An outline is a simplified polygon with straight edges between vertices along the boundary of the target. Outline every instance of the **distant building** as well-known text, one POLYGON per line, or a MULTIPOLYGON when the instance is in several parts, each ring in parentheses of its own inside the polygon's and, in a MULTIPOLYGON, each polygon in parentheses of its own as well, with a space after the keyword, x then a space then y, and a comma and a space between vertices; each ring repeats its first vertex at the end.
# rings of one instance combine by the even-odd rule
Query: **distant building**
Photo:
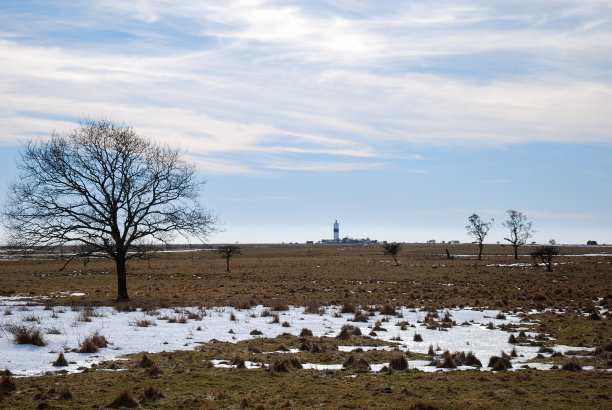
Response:
POLYGON ((332 244, 336 243, 349 244, 376 244, 379 242, 376 240, 372 240, 369 238, 356 239, 348 237, 343 237, 345 238, 340 239, 339 230, 339 224, 337 220, 333 223, 333 239, 322 239, 321 242, 323 244, 332 244))

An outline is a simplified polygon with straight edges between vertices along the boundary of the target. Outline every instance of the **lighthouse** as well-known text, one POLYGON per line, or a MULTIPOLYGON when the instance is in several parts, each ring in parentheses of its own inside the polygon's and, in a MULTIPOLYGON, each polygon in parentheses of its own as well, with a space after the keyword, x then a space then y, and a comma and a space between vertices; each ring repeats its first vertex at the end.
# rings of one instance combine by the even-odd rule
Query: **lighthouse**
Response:
POLYGON ((333 240, 335 241, 339 241, 339 225, 337 220, 336 220, 333 226, 333 240))

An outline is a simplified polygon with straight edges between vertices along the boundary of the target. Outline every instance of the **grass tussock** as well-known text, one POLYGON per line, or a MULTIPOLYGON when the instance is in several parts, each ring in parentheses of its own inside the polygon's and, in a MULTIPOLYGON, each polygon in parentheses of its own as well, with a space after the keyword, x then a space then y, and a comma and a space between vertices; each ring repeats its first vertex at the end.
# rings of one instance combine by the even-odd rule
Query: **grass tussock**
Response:
POLYGON ((96 353, 101 348, 107 347, 108 343, 107 339, 102 335, 101 336, 97 331, 90 336, 85 339, 82 343, 78 351, 80 353, 96 353))
POLYGON ((381 306, 379 310, 380 314, 383 315, 397 315, 396 307, 390 304, 386 304, 382 306, 381 306))
POLYGON ((357 358, 352 354, 343 364, 343 368, 347 370, 351 370, 361 372, 366 372, 371 370, 370 366, 367 360, 363 358, 357 358))
POLYGON ((156 363, 149 357, 147 353, 143 354, 143 355, 139 364, 139 367, 143 368, 147 368, 150 367, 156 363))
POLYGON ((341 340, 346 340, 350 338, 352 336, 361 336, 362 334, 361 330, 357 327, 350 325, 343 325, 339 334, 335 337, 341 340))
POLYGON ((143 396, 143 400, 141 401, 151 403, 161 399, 165 397, 164 396, 160 391, 156 389, 152 386, 148 386, 148 387, 144 389, 143 396))
POLYGON ((60 352, 57 359, 53 362, 53 366, 59 367, 63 367, 68 366, 68 363, 64 356, 63 352, 60 352))
POLYGON ((562 365, 562 369, 568 371, 578 371, 582 370, 582 366, 578 359, 576 358, 572 358, 566 362, 562 365))
POLYGON ((68 400, 72 399, 73 395, 69 387, 65 386, 67 387, 62 388, 62 389, 59 394, 59 399, 64 400, 68 400))
POLYGON ((294 370, 298 370, 303 368, 301 361, 296 356, 291 358, 282 358, 277 360, 273 363, 272 368, 275 372, 289 372, 294 370))
POLYGON ((313 332, 309 329, 305 328, 303 328, 300 333, 300 337, 311 337, 313 336, 313 332))
POLYGON ((132 408, 139 407, 140 405, 131 394, 129 390, 125 388, 113 402, 107 405, 107 407, 112 408, 132 408))
POLYGON ((0 392, 11 392, 16 390, 16 385, 11 375, 3 375, 1 379, 0 380, 0 392))
POLYGON ((402 354, 397 355, 390 360, 389 367, 390 369, 398 371, 402 371, 408 369, 408 361, 406 356, 404 353, 400 353, 402 354))
POLYGON ((37 346, 45 346, 46 344, 41 331, 37 328, 21 326, 14 326, 8 330, 13 334, 15 343, 18 344, 29 344, 37 346))
POLYGON ((508 369, 512 368, 509 358, 508 358, 504 356, 501 357, 497 356, 492 356, 490 359, 487 367, 492 368, 493 371, 504 371, 508 369))

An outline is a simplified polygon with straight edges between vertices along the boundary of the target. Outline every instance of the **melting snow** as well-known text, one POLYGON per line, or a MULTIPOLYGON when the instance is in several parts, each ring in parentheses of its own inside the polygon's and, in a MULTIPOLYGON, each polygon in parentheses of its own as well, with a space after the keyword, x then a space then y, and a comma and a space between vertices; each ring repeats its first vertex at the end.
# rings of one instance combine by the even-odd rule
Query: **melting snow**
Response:
MULTIPOLYGON (((473 352, 485 366, 491 356, 516 349, 519 357, 512 360, 514 368, 537 355, 538 347, 512 345, 508 343, 509 333, 496 328, 502 324, 518 324, 521 318, 507 313, 505 319, 495 319, 499 311, 465 309, 448 311, 458 325, 444 331, 427 329, 422 321, 428 312, 401 309, 403 318, 379 315, 371 316, 366 324, 349 322, 353 314, 339 314, 339 307, 327 307, 322 315, 304 313, 304 307, 291 307, 288 311, 279 312, 280 322, 288 321, 292 327, 284 327, 277 323, 271 323, 271 317, 261 317, 264 307, 260 306, 246 310, 237 310, 229 307, 211 308, 159 309, 154 312, 119 312, 111 307, 96 307, 88 322, 79 320, 85 312, 67 307, 54 307, 47 311, 42 305, 29 305, 17 298, 3 297, 0 301, 0 370, 7 369, 19 376, 32 376, 60 370, 75 372, 78 368, 132 353, 183 350, 192 350, 199 344, 213 340, 231 342, 252 339, 251 331, 256 330, 263 332, 262 337, 275 337, 283 333, 299 334, 302 328, 310 329, 315 336, 336 336, 343 325, 349 323, 360 328, 363 334, 368 334, 376 321, 389 317, 382 325, 387 331, 378 331, 374 338, 390 342, 402 349, 426 354, 431 344, 440 354, 443 350, 473 352), (47 346, 21 345, 15 344, 10 329, 14 326, 36 327, 43 332, 47 346), (109 346, 91 354, 73 352, 83 340, 96 331, 109 341, 109 346), (201 320, 190 319, 185 323, 170 323, 166 318, 178 319, 190 313, 202 315, 201 320), (55 367, 51 364, 62 350, 70 365, 66 367, 55 367), (405 331, 394 325, 401 320, 409 324, 405 331), (413 341, 415 332, 422 336, 423 342, 413 341), (146 322, 154 324, 147 327, 137 326, 146 322), (496 329, 487 329, 488 323, 493 323, 496 329), (237 320, 229 320, 232 312, 237 320)), ((437 370, 417 361, 411 361, 410 366, 429 371, 437 370)), ((580 348, 565 346, 554 346, 555 351, 577 350, 580 348)), ((366 350, 375 347, 340 347, 343 352, 359 348, 366 350)), ((305 368, 338 368, 308 363, 305 368)), ((529 367, 544 368, 548 366, 530 363, 529 367)), ((447 311, 440 311, 440 317, 447 311)))

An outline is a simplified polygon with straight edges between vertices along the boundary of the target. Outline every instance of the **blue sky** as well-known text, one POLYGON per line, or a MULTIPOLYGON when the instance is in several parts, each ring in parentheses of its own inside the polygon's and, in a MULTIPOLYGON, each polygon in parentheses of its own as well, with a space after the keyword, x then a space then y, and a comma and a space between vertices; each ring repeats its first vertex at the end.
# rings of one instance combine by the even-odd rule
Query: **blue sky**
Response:
POLYGON ((75 128, 82 117, 104 118, 133 126, 138 133, 181 148, 207 180, 201 200, 219 216, 223 230, 210 238, 211 242, 300 242, 332 237, 332 222, 339 220, 341 235, 399 241, 452 240, 469 241, 464 228, 472 212, 495 221, 487 242, 503 241, 506 231, 501 225, 509 208, 525 212, 534 225, 538 242, 584 243, 588 240, 612 243, 612 21, 612 4, 608 1, 361 1, 357 0, 319 1, 90 1, 86 2, 3 0, 0 9, 0 195, 14 176, 20 140, 75 128))

